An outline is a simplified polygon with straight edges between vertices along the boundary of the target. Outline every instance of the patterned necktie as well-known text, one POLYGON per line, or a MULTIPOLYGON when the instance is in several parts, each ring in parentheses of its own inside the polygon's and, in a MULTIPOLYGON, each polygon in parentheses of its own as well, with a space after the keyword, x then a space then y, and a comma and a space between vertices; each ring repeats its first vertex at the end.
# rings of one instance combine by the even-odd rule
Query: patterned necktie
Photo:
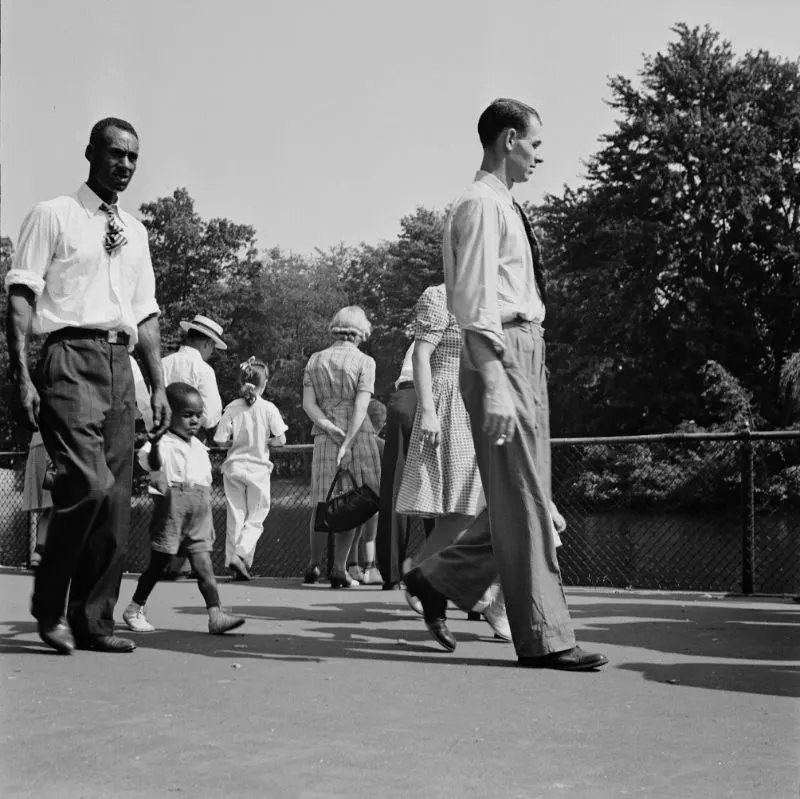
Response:
POLYGON ((102 203, 99 208, 105 213, 107 221, 104 243, 105 250, 110 254, 128 242, 123 233, 123 225, 119 216, 117 205, 102 203))
POLYGON ((529 221, 521 206, 514 200, 514 206, 523 224, 529 243, 532 255, 534 275, 535 280, 542 303, 546 306, 547 302, 546 279, 540 245, 533 231, 529 221))

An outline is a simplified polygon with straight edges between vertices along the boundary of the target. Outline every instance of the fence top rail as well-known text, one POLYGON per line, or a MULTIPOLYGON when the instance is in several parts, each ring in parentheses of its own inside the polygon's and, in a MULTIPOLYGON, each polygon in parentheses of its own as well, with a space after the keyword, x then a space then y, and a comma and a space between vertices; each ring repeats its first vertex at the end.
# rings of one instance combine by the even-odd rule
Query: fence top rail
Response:
MULTIPOLYGON (((780 431, 750 431, 707 433, 676 433, 622 436, 555 438, 551 439, 551 445, 556 446, 606 444, 624 444, 699 441, 719 441, 732 440, 736 441, 755 440, 800 440, 800 430, 784 430, 780 431)), ((282 447, 272 447, 271 451, 277 454, 284 453, 312 453, 314 445, 308 442, 307 444, 288 444, 282 447)), ((1 451, 0 457, 17 457, 27 455, 26 449, 17 451, 1 451)), ((221 453, 227 448, 211 446, 209 451, 221 453)))
POLYGON ((786 430, 782 431, 748 431, 705 433, 674 433, 631 436, 589 437, 581 438, 551 438, 551 444, 556 446, 565 445, 588 444, 631 444, 640 443, 733 440, 737 441, 754 440, 770 440, 789 439, 800 440, 800 430, 786 430))

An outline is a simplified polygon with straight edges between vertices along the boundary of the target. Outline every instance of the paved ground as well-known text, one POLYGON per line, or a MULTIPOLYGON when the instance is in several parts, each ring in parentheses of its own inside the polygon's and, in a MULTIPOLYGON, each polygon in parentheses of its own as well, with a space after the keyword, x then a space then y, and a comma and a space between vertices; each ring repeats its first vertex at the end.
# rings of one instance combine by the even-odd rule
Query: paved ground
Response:
MULTIPOLYGON (((490 639, 488 626, 451 613, 459 647, 452 656, 437 648, 398 594, 365 587, 346 592, 275 579, 221 586, 223 602, 249 618, 240 635, 209 637, 198 591, 192 583, 161 583, 154 593, 148 613, 160 632, 136 636, 140 648, 130 656, 79 652, 69 658, 51 653, 40 644, 27 610, 31 579, 25 572, 0 572, 0 679, 2 683, 2 796, 7 797, 258 797, 277 798, 431 797, 435 799, 630 796, 647 798, 798 797, 800 606, 786 600, 741 600, 712 596, 581 590, 567 592, 581 643, 608 654, 612 664, 600 673, 574 674, 516 668, 511 646, 490 639)), ((134 587, 133 578, 124 579, 122 597, 126 603, 134 587)))

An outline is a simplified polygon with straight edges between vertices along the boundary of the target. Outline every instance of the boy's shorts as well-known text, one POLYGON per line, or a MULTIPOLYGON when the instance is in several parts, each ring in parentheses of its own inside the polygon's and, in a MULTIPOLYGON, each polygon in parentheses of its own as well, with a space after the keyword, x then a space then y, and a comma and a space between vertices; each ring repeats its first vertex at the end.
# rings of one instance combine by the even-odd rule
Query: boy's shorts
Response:
POLYGON ((151 547, 154 551, 175 555, 180 551, 187 554, 213 551, 214 531, 210 498, 210 486, 185 486, 181 484, 172 484, 165 496, 154 496, 154 508, 150 526, 151 547))

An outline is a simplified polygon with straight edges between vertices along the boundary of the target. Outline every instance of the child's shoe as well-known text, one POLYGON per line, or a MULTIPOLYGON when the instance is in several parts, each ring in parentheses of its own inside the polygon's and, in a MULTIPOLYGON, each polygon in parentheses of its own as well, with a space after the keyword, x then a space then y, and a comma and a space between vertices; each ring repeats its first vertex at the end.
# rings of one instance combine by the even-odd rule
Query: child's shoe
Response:
POLYGON ((135 632, 155 632, 155 627, 146 619, 145 606, 141 606, 132 602, 127 607, 122 615, 123 620, 129 629, 135 632))
POLYGON ((220 635, 239 627, 245 623, 245 619, 241 617, 230 615, 221 611, 213 617, 209 619, 208 628, 210 634, 220 635))

